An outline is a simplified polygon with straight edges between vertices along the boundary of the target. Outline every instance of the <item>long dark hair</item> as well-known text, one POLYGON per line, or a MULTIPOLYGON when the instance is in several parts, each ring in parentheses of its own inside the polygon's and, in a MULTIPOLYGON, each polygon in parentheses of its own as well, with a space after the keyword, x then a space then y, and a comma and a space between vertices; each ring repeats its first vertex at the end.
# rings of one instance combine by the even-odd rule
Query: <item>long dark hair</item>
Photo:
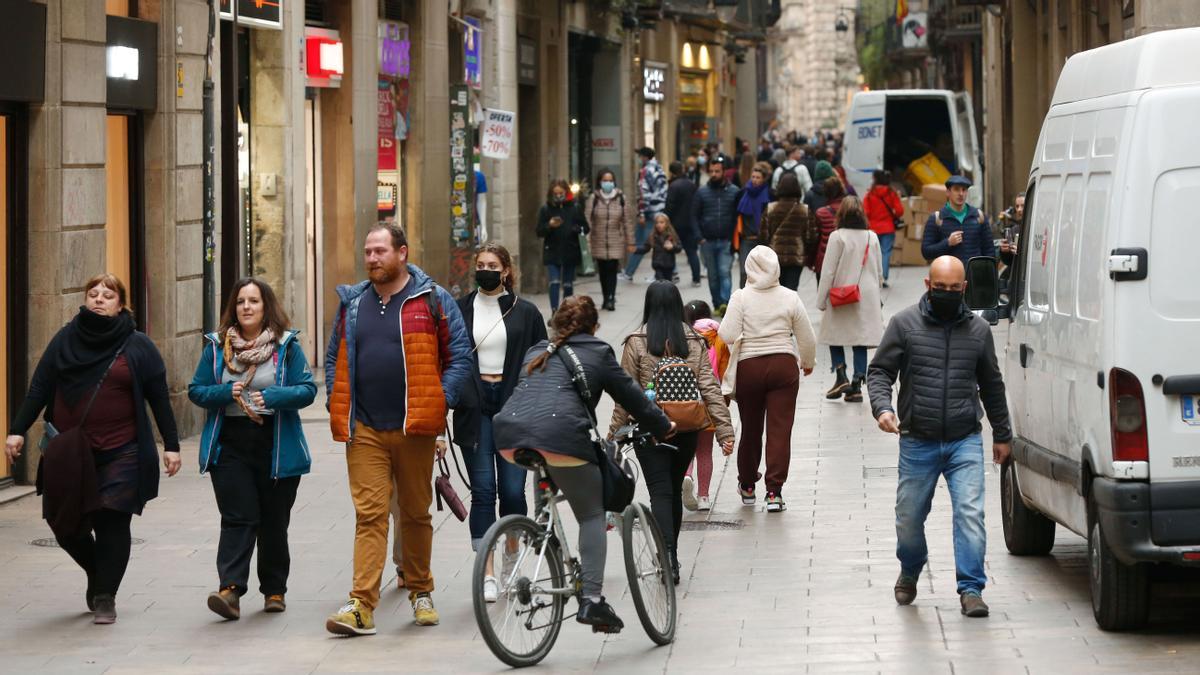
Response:
POLYGON ((571 337, 578 334, 592 334, 599 322, 599 315, 593 300, 588 296, 569 296, 563 300, 559 308, 549 322, 554 334, 549 343, 549 349, 539 354, 529 363, 526 372, 530 374, 537 370, 542 370, 551 354, 571 337))
POLYGON ((653 282, 647 289, 644 307, 643 320, 646 330, 648 352, 660 358, 669 352, 671 356, 684 357, 688 355, 687 339, 684 330, 684 311, 682 299, 678 288, 670 281, 661 280, 653 282))
POLYGON ((271 328, 277 339, 282 339, 283 333, 290 328, 290 321, 277 299, 271 287, 264 281, 251 277, 245 277, 236 282, 229 295, 220 321, 219 334, 223 336, 231 327, 236 327, 240 330, 240 325, 237 318, 237 298, 243 288, 250 285, 254 285, 259 289, 263 303, 263 329, 271 328))
MULTIPOLYGON (((571 194, 570 184, 565 179, 557 178, 551 181, 547 190, 546 199, 546 203, 550 205, 555 205, 553 201, 553 194, 554 188, 559 187, 563 189, 566 197, 570 197, 572 193, 571 194)), ((564 199, 564 206, 567 202, 564 199)))

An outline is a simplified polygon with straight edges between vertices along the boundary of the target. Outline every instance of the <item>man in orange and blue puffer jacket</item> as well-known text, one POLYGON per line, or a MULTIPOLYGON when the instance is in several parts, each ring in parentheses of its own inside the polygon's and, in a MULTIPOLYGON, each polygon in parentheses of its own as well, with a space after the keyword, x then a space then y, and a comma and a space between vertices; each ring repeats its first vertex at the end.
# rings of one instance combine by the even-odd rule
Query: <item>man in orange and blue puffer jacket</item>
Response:
POLYGON ((389 503, 394 484, 398 494, 405 580, 417 625, 436 625, 439 619, 431 598, 433 583, 430 567, 432 540, 432 476, 435 454, 445 451, 436 437, 444 430, 447 410, 456 404, 461 386, 471 373, 471 346, 462 316, 454 299, 417 266, 407 264, 408 249, 405 231, 396 224, 378 224, 368 232, 363 252, 370 280, 336 288, 340 302, 326 355, 325 376, 333 439, 348 443, 347 458, 350 488, 356 512, 353 588, 348 602, 326 620, 326 630, 339 635, 375 635, 373 612, 379 601, 381 579, 387 556, 389 503))

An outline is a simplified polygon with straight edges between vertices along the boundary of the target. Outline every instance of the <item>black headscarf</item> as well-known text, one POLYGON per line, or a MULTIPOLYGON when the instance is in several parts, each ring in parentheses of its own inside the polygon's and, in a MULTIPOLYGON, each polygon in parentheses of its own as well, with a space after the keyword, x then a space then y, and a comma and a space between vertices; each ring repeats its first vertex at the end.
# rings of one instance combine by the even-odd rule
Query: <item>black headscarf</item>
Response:
POLYGON ((95 313, 82 306, 78 314, 64 329, 56 357, 57 387, 68 404, 73 404, 94 387, 110 364, 117 350, 124 344, 136 327, 131 312, 124 310, 111 317, 95 313))

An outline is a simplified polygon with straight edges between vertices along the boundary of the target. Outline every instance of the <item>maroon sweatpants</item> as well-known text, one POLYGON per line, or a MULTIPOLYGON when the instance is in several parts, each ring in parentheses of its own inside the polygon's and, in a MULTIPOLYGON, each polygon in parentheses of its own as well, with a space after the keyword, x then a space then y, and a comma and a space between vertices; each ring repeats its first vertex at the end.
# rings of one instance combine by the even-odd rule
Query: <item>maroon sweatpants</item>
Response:
POLYGON ((768 492, 780 493, 787 478, 790 461, 790 440, 799 385, 799 369, 795 355, 775 354, 742 360, 738 363, 736 377, 736 396, 742 427, 742 434, 738 450, 738 470, 739 482, 742 487, 751 487, 757 482, 759 465, 762 457, 764 422, 766 434, 766 462, 765 485, 768 492))

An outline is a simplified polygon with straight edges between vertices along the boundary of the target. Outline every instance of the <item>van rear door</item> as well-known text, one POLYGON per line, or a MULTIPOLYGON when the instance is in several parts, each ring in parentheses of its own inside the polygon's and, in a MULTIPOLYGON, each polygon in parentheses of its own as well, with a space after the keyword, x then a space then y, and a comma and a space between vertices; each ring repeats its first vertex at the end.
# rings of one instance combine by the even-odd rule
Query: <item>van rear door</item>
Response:
POLYGON ((1128 206, 1122 210, 1124 218, 1116 248, 1146 249, 1148 279, 1115 282, 1116 359, 1114 365, 1129 370, 1139 378, 1145 399, 1151 481, 1200 480, 1200 385, 1189 383, 1189 376, 1200 382, 1200 301, 1196 257, 1200 247, 1200 226, 1196 223, 1200 204, 1200 134, 1195 133, 1195 121, 1200 118, 1200 86, 1152 89, 1139 100, 1134 127, 1136 135, 1128 175, 1134 178, 1125 189, 1128 206), (1164 378, 1163 386, 1155 386, 1156 375, 1164 378))
POLYGON ((983 205, 983 189, 984 184, 982 166, 979 158, 978 139, 973 110, 973 101, 967 93, 961 91, 955 95, 955 113, 958 162, 960 169, 972 179, 973 185, 968 196, 969 203, 983 205))
POLYGON ((883 167, 884 151, 884 138, 886 107, 886 94, 878 92, 859 92, 854 98, 846 128, 842 162, 848 178, 858 194, 863 195, 871 188, 873 171, 883 167))

